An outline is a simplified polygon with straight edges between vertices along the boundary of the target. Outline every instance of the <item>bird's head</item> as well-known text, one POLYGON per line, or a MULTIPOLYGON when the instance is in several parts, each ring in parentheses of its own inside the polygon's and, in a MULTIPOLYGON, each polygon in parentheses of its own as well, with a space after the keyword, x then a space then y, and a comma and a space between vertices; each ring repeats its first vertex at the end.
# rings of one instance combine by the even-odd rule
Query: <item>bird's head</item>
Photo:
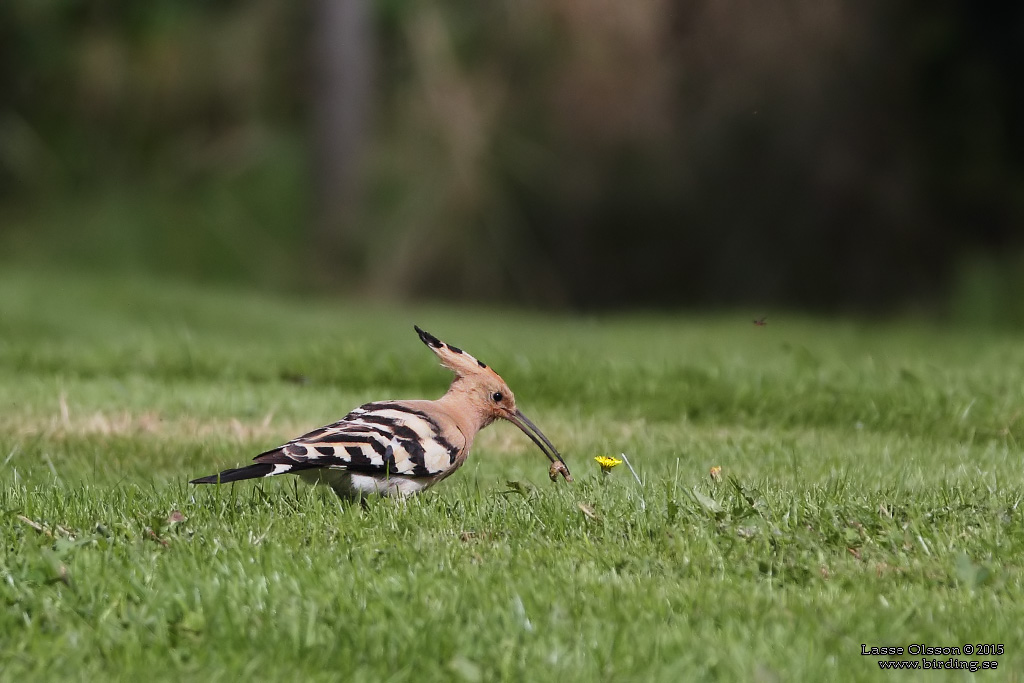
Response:
POLYGON ((490 424, 497 419, 504 419, 514 424, 528 436, 548 458, 552 463, 560 462, 568 479, 568 470, 560 454, 547 437, 517 408, 514 394, 505 382, 493 369, 461 349, 446 343, 415 325, 419 337, 435 354, 443 366, 453 371, 456 376, 448 392, 453 404, 462 417, 473 419, 477 430, 490 424))

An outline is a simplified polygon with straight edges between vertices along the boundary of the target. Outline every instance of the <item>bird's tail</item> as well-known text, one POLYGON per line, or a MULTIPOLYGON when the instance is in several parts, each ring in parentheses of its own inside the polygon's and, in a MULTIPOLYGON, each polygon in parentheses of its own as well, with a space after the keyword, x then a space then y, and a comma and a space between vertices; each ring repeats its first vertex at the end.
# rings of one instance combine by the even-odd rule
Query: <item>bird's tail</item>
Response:
POLYGON ((287 464, 257 463, 246 467, 225 470, 220 473, 191 480, 190 484, 220 484, 243 480, 273 476, 286 473, 292 470, 293 466, 287 464))

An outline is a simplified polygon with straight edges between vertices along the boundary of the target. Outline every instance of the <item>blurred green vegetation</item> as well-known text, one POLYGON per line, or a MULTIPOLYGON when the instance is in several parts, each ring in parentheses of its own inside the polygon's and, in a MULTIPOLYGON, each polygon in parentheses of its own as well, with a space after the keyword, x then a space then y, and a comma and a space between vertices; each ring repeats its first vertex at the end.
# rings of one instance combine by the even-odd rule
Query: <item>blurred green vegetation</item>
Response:
POLYGON ((0 261, 114 271, 141 271, 293 289, 346 288, 350 293, 508 301, 557 307, 757 305, 889 311, 907 306, 993 324, 1024 324, 1024 290, 1013 269, 1024 253, 1024 146, 1017 123, 1024 114, 1021 8, 981 9, 967 2, 787 2, 767 6, 740 2, 481 2, 373 2, 375 86, 355 230, 344 258, 309 259, 324 250, 311 226, 316 186, 309 153, 319 145, 307 122, 316 97, 307 43, 315 2, 11 0, 0 5, 0 261))

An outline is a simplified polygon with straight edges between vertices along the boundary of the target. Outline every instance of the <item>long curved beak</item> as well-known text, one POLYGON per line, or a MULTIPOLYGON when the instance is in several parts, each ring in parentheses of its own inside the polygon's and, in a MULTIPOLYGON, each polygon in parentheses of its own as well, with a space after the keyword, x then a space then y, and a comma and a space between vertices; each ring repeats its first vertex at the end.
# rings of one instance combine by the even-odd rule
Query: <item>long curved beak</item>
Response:
POLYGON ((560 462, 564 471, 563 476, 567 479, 572 480, 567 466, 559 453, 547 437, 543 434, 539 428, 535 425, 520 411, 517 409, 515 413, 507 413, 506 418, 520 429, 536 444, 552 463, 560 462))

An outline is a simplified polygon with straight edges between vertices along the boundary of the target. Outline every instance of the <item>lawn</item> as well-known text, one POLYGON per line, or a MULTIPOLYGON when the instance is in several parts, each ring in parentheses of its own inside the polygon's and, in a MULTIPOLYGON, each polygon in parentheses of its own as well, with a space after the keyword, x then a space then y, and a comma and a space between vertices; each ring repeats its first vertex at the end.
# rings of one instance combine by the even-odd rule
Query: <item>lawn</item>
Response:
MULTIPOLYGON (((181 285, 7 269, 0 282, 0 680, 233 680, 488 681, 875 680, 886 657, 861 655, 862 646, 1003 644, 1003 654, 952 658, 962 662, 997 661, 998 669, 974 673, 975 680, 1010 680, 1024 669, 1024 472, 1024 334, 980 332, 915 322, 863 323, 772 314, 761 328, 746 314, 579 317, 435 306, 399 308, 181 285), (471 352, 505 376, 521 407, 561 449, 577 481, 551 483, 543 455, 513 426, 501 423, 483 431, 465 468, 432 490, 409 501, 375 500, 365 509, 287 478, 196 488, 186 480, 244 463, 256 454, 377 398, 437 398, 450 379, 411 329, 414 323, 471 352), (622 466, 603 476, 593 457, 627 452, 644 486, 622 466)), ((926 680, 973 680, 959 671, 929 671, 926 680)))

